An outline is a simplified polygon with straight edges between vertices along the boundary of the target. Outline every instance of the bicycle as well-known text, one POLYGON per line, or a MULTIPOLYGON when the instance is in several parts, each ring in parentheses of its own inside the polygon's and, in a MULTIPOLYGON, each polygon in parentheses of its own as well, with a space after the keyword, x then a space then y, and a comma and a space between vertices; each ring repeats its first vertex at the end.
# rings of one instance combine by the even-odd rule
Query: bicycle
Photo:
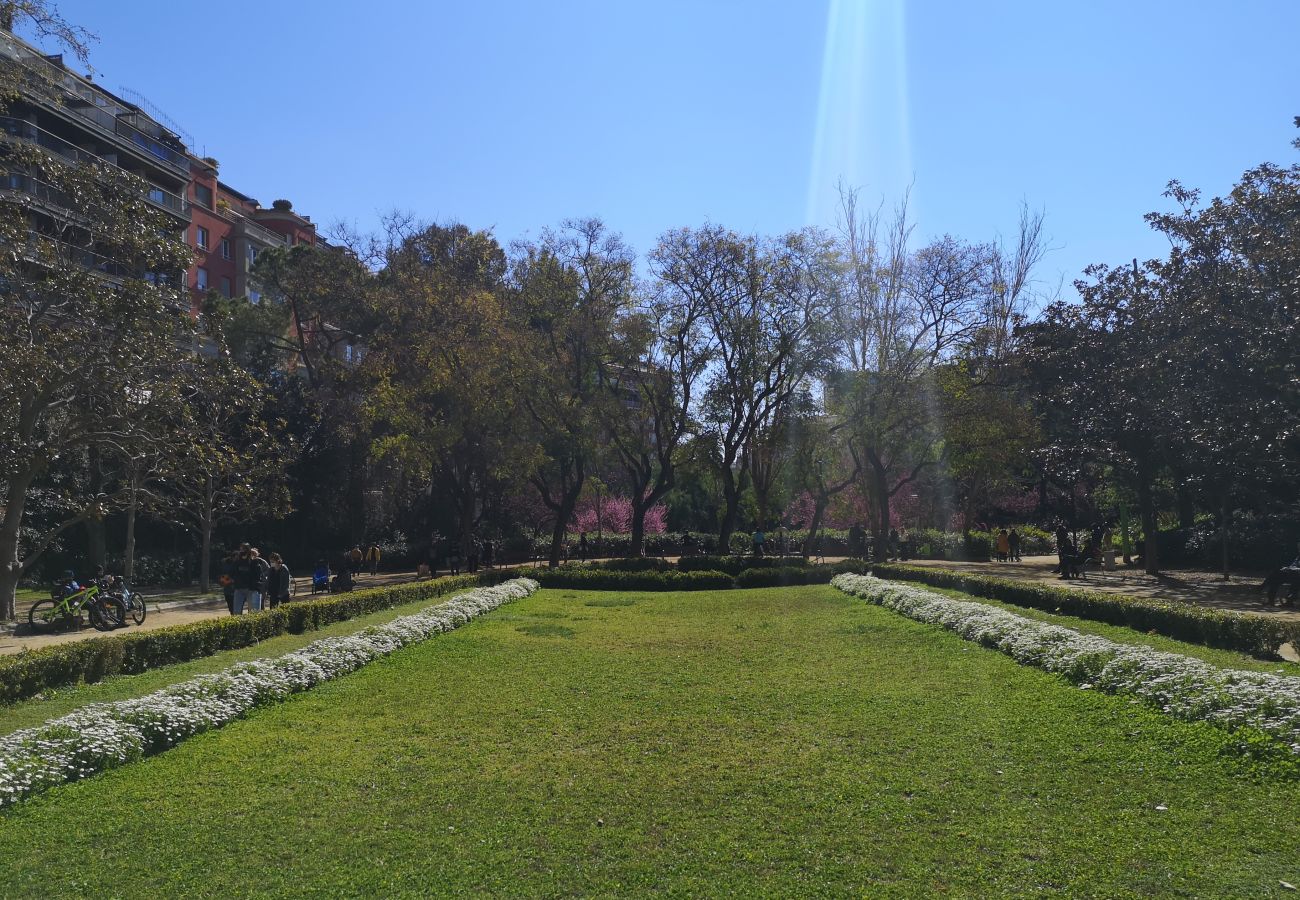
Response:
POLYGON ((104 588, 111 596, 120 598, 123 604, 125 613, 130 615, 135 625, 139 626, 143 624, 147 615, 147 597, 134 590, 121 578, 114 576, 109 576, 108 582, 104 588))
POLYGON ((44 629, 60 630, 78 622, 84 612, 91 625, 98 631, 108 631, 125 626, 126 609, 122 598, 103 591, 97 584, 92 584, 66 595, 52 594, 51 598, 38 601, 30 608, 28 616, 29 624, 33 631, 44 629))

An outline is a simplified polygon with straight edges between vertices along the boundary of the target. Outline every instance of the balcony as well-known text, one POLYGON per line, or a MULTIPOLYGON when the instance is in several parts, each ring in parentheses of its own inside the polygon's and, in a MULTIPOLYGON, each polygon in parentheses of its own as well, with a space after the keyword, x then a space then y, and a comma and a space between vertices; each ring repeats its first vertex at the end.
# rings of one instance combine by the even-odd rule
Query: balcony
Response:
MULTIPOLYGON (((25 120, 6 116, 0 116, 0 134, 15 140, 36 144, 75 164, 97 164, 121 170, 121 168, 33 125, 25 120)), ((150 183, 143 194, 147 200, 186 221, 190 220, 189 205, 184 198, 150 183)))
POLYGON ((171 136, 163 129, 134 110, 123 109, 115 113, 108 105, 113 101, 81 79, 11 35, 0 32, 0 56, 6 57, 30 71, 43 83, 51 83, 62 95, 63 105, 53 104, 56 108, 68 111, 116 137, 129 143, 172 168, 188 181, 189 173, 189 158, 183 151, 169 145, 164 141, 171 136), (132 123, 144 124, 145 130, 132 123))

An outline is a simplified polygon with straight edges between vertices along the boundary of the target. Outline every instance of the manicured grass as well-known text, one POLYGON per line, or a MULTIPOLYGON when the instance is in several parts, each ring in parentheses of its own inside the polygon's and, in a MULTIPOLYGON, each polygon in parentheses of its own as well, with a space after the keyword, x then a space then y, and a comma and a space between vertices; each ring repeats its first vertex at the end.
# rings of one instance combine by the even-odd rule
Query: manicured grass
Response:
POLYGON ((1236 738, 1209 726, 1179 723, 1126 700, 1077 690, 1055 677, 822 586, 744 591, 626 594, 549 590, 148 760, 44 795, 0 815, 0 884, 9 895, 128 896, 582 894, 984 896, 1013 894, 1259 896, 1300 881, 1299 782, 1235 753, 1236 738))
POLYGON ((48 691, 39 698, 0 708, 0 735, 42 723, 51 718, 65 714, 89 703, 133 698, 200 674, 218 671, 238 662, 282 655, 321 638, 350 634, 363 628, 422 610, 443 601, 447 597, 437 597, 402 605, 299 634, 284 634, 247 647, 222 652, 211 656, 149 670, 136 675, 116 676, 94 684, 82 684, 48 691))

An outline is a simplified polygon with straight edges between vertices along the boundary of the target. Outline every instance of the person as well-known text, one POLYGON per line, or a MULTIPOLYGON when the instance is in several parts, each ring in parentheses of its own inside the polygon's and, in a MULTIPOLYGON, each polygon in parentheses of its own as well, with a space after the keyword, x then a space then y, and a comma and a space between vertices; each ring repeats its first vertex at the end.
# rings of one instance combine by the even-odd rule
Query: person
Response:
POLYGON ((900 542, 899 533, 896 528, 891 528, 888 535, 887 559, 894 559, 898 557, 900 552, 900 542))
POLYGON ((231 613, 236 616, 242 615, 246 605, 253 611, 260 611, 262 607, 262 594, 266 579, 266 564, 254 548, 241 550, 235 562, 234 571, 235 588, 231 613))
POLYGON ((362 571, 362 565, 364 560, 364 556, 358 544, 348 553, 348 561, 353 575, 358 574, 362 571))
POLYGON ((1079 573, 1080 561, 1078 557, 1078 551, 1069 533, 1063 527, 1058 530, 1057 539, 1060 579, 1067 580, 1079 573))
POLYGON ((587 533, 583 530, 580 534, 578 545, 578 551, 580 559, 585 562, 587 560, 589 549, 587 533))
POLYGON ((328 592, 332 573, 326 559, 319 559, 313 573, 313 593, 318 592, 328 592))
POLYGON ((234 594, 235 590, 234 569, 236 558, 236 553, 229 553, 222 559, 222 571, 218 580, 222 587, 224 598, 231 615, 234 610, 234 594))
POLYGON ((996 542, 996 557, 998 562, 1007 562, 1011 556, 1010 538, 1007 529, 1003 528, 998 531, 996 542))
POLYGON ((74 570, 69 569, 64 572, 62 577, 56 586, 53 592, 55 599, 60 600, 70 596, 82 590, 82 586, 77 582, 74 570))
POLYGON ((693 534, 688 531, 682 536, 682 551, 681 556, 688 557, 695 555, 696 540, 693 534))
POLYGON ((1289 585, 1290 589, 1283 601, 1283 605, 1292 605, 1300 588, 1300 543, 1297 543, 1297 556, 1292 562, 1275 570, 1269 574, 1261 586, 1261 590, 1267 592, 1269 605, 1275 604, 1280 588, 1284 585, 1289 585))
POLYGON ((863 530, 861 526, 855 522, 850 527, 848 531, 848 549, 850 557, 857 558, 861 558, 863 554, 863 530))
POLYGON ((336 593, 350 592, 354 586, 354 582, 350 568, 344 565, 334 577, 331 586, 331 592, 336 593))
POLYGON ((365 556, 365 561, 368 567, 370 576, 377 576, 377 570, 382 556, 382 552, 380 548, 376 543, 372 543, 367 550, 365 556))
POLYGON ((461 564, 461 550, 459 541, 454 539, 449 539, 447 549, 447 562, 450 574, 454 576, 459 575, 461 564))
POLYGON ((1055 571, 1064 577, 1068 577, 1067 557, 1065 548, 1072 546, 1068 531, 1063 524, 1059 524, 1055 532, 1055 537, 1058 554, 1058 566, 1055 571))
POLYGON ((266 591, 267 604, 271 610, 283 603, 289 602, 291 595, 292 576, 279 553, 271 553, 269 557, 269 568, 266 591))
POLYGON ((479 539, 474 535, 471 534, 467 544, 467 568, 469 573, 477 573, 479 566, 479 560, 481 551, 479 539))
POLYGON ((1009 532, 1007 536, 1008 542, 1008 550, 1011 562, 1021 562, 1020 549, 1021 538, 1017 530, 1013 527, 1009 532))
POLYGON ((761 528, 756 529, 752 536, 753 548, 753 554, 757 557, 764 557, 764 548, 766 537, 761 528))

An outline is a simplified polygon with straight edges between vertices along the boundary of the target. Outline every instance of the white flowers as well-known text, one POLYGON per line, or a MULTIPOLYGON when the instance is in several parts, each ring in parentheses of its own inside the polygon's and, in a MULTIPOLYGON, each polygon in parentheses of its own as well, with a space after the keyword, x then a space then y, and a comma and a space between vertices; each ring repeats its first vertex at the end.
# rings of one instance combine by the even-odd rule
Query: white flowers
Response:
POLYGON ((355 670, 374 659, 456 627, 507 602, 525 597, 539 589, 536 581, 522 577, 493 587, 475 589, 422 611, 342 637, 322 639, 281 657, 238 664, 214 674, 199 676, 134 700, 91 705, 33 728, 22 730, 0 740, 0 808, 40 791, 173 746, 191 735, 223 725, 259 705, 269 703, 355 670))
POLYGON ((944 626, 967 639, 1004 652, 1020 662, 1060 674, 1083 688, 1137 696, 1179 719, 1208 721, 1227 728, 1247 727, 1264 732, 1287 743, 1293 753, 1300 754, 1300 678, 1218 667, 1200 660, 1156 650, 1146 645, 1128 645, 1020 616, 992 606, 955 600, 917 587, 867 576, 841 573, 831 584, 844 592, 886 607, 918 621, 944 626))

